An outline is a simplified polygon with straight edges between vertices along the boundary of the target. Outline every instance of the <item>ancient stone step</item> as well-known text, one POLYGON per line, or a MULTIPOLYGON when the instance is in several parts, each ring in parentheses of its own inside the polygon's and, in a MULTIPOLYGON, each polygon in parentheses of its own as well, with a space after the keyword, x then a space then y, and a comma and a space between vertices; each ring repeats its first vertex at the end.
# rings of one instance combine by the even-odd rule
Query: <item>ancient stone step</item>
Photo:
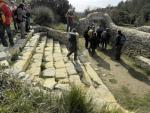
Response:
POLYGON ((90 63, 88 63, 84 64, 85 67, 87 72, 89 75, 91 79, 96 85, 100 85, 103 84, 102 80, 100 78, 93 68, 91 67, 90 63))
POLYGON ((19 54, 19 51, 20 53, 22 49, 30 38, 32 37, 34 31, 32 29, 31 32, 28 33, 25 39, 21 39, 18 35, 18 33, 15 37, 14 43, 15 43, 14 47, 6 48, 5 49, 2 45, 0 48, 0 61, 5 60, 10 60, 15 54, 19 54))
POLYGON ((56 69, 56 76, 55 77, 58 82, 59 79, 63 79, 68 78, 68 77, 67 73, 66 68, 58 68, 60 69, 56 69))
POLYGON ((37 54, 35 50, 35 53, 32 58, 32 62, 31 62, 29 67, 27 71, 27 73, 31 75, 31 79, 34 79, 35 76, 38 76, 38 78, 41 74, 42 58, 43 60, 44 49, 46 44, 47 38, 46 36, 42 37, 41 36, 41 40, 37 47, 38 48, 42 48, 40 49, 41 51, 40 53, 38 50, 37 54))
POLYGON ((92 82, 89 75, 86 70, 84 66, 80 61, 81 60, 76 60, 78 61, 74 62, 74 64, 76 68, 79 72, 80 77, 81 76, 83 83, 89 86, 92 85, 92 82))
POLYGON ((42 73, 43 77, 45 77, 54 78, 56 73, 55 68, 49 68, 45 69, 42 73))
POLYGON ((67 71, 68 75, 76 75, 77 73, 77 72, 73 63, 70 62, 65 64, 66 66, 67 71))
POLYGON ((55 87, 56 90, 66 91, 70 91, 71 87, 69 84, 64 84, 58 83, 55 87))
POLYGON ((21 56, 19 56, 19 60, 16 60, 18 61, 14 64, 13 69, 15 73, 17 73, 24 72, 27 68, 30 62, 33 52, 35 49, 38 43, 40 36, 39 34, 35 34, 27 43, 27 44, 24 49, 21 53, 21 56))
POLYGON ((43 86, 43 87, 48 89, 53 90, 55 86, 57 83, 56 83, 54 78, 49 78, 45 80, 43 86))

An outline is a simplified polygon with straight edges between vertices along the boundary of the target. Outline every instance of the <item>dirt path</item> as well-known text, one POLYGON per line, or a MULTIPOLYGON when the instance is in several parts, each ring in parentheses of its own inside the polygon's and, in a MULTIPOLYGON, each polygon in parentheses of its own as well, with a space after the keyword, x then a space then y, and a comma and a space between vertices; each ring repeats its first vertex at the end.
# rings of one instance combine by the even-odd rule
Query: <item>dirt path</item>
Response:
POLYGON ((92 65, 99 74, 103 81, 108 87, 112 92, 115 96, 116 91, 123 89, 121 88, 126 88, 133 94, 137 96, 141 97, 146 94, 150 92, 150 81, 146 78, 145 77, 142 72, 135 70, 128 64, 127 65, 127 60, 124 59, 120 62, 116 62, 118 61, 113 60, 113 55, 111 52, 111 51, 106 52, 102 52, 98 50, 96 55, 93 58, 89 56, 88 52, 89 51, 85 50, 83 52, 84 55, 88 57, 88 58, 92 64, 92 65))

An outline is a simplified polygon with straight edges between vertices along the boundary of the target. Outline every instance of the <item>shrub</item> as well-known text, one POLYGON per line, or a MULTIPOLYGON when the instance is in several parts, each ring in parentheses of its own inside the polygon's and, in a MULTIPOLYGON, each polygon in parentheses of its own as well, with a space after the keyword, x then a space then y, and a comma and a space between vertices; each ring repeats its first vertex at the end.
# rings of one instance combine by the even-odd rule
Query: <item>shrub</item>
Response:
POLYGON ((61 101, 64 108, 67 113, 93 113, 93 109, 92 100, 90 99, 88 100, 86 96, 86 92, 85 92, 81 89, 75 86, 72 86, 71 91, 68 93, 64 92, 66 93, 63 93, 62 101, 61 101))
POLYGON ((41 6, 39 7, 35 7, 32 11, 33 16, 34 14, 34 23, 41 25, 45 25, 53 23, 55 18, 53 11, 49 8, 45 6, 41 6))

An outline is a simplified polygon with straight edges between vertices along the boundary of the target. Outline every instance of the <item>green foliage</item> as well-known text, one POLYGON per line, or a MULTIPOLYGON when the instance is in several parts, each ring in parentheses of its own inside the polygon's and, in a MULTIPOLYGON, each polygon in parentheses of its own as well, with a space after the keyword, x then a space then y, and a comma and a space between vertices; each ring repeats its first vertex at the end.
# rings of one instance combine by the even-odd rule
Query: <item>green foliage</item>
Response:
POLYGON ((93 112, 93 108, 92 101, 90 98, 88 102, 86 96, 86 92, 85 92, 79 88, 74 86, 72 86, 72 88, 70 92, 69 93, 65 93, 63 94, 62 103, 64 108, 67 113, 91 113, 93 112))
POLYGON ((122 105, 127 109, 134 111, 136 111, 136 113, 149 113, 150 109, 149 107, 150 103, 150 93, 149 93, 142 97, 138 97, 134 94, 131 93, 127 87, 123 86, 121 90, 116 92, 116 94, 115 94, 118 98, 117 97, 118 102, 122 105))
POLYGON ((53 28, 57 30, 66 31, 66 25, 62 23, 58 24, 53 24, 52 27, 53 28))
POLYGON ((71 6, 72 5, 70 5, 68 0, 32 0, 31 3, 32 7, 37 7, 41 6, 41 5, 52 9, 55 15, 58 15, 60 18, 60 22, 66 22, 66 18, 65 15, 68 10, 71 6))
POLYGON ((104 105, 99 113, 124 113, 121 109, 117 108, 110 109, 108 105, 105 105, 105 107, 104 105))
POLYGON ((39 6, 41 7, 35 7, 32 11, 32 12, 34 16, 34 22, 37 24, 41 25, 45 25, 53 23, 55 18, 53 11, 49 8, 44 6, 39 6))

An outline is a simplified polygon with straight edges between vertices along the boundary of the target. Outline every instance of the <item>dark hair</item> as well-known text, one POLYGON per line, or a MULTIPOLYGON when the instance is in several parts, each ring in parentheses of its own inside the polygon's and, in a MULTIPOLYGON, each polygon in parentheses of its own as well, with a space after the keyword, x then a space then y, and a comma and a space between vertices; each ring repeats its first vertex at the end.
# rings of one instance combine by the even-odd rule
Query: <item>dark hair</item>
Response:
POLYGON ((121 30, 118 30, 118 34, 122 34, 121 30))

